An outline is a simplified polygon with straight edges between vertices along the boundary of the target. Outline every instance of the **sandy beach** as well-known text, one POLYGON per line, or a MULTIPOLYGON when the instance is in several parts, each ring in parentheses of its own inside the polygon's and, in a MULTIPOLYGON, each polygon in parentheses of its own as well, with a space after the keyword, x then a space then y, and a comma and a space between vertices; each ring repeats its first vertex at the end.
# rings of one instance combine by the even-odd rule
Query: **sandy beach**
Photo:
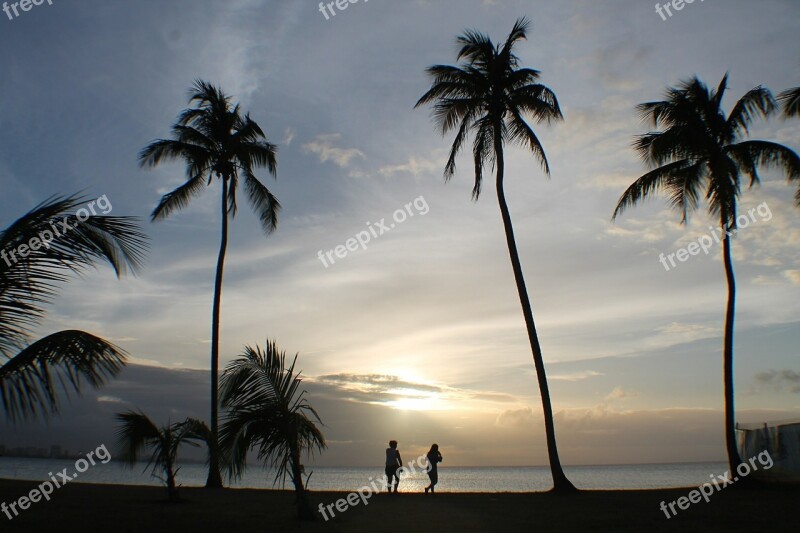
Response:
MULTIPOLYGON (((713 496, 709 503, 694 504, 669 520, 659 508, 661 500, 669 502, 687 494, 691 488, 647 491, 588 491, 564 497, 545 493, 438 494, 429 497, 423 494, 374 495, 366 506, 358 505, 327 521, 320 517, 316 522, 300 524, 294 517, 294 496, 291 492, 240 489, 213 491, 197 488, 181 488, 182 503, 167 504, 164 489, 153 487, 79 484, 74 483, 57 490, 48 502, 40 501, 10 521, 2 514, 2 531, 63 532, 67 531, 106 532, 240 531, 279 532, 293 531, 382 532, 473 531, 477 532, 556 531, 796 531, 795 507, 800 495, 800 488, 784 487, 755 488, 731 487, 713 496)), ((37 486, 35 482, 0 480, 0 502, 10 503, 37 486)), ((347 494, 331 492, 315 492, 310 495, 314 506, 332 504, 347 494)))

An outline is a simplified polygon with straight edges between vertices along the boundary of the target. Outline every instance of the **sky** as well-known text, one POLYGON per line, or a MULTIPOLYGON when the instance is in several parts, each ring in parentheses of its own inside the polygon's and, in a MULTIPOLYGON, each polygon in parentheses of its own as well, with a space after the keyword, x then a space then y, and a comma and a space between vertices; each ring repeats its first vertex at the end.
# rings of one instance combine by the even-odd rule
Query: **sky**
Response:
MULTIPOLYGON (((437 441, 448 465, 540 465, 547 461, 539 393, 492 179, 476 203, 470 197, 474 176, 470 153, 461 154, 454 178, 445 184, 442 174, 453 135, 441 136, 427 110, 413 107, 430 84, 425 67, 456 62, 455 36, 472 27, 502 41, 521 15, 533 21, 527 40, 516 49, 522 65, 538 69, 559 100, 565 121, 534 125, 551 165, 549 179, 529 152, 509 145, 506 152, 506 191, 546 365, 562 462, 568 465, 723 460, 722 338, 726 291, 720 244, 667 268, 659 260, 711 235, 713 223, 701 209, 684 226, 665 200, 651 200, 611 222, 612 211, 625 188, 647 170, 631 147, 634 136, 648 132, 633 108, 695 74, 714 87, 730 72, 726 111, 748 90, 761 84, 776 92, 800 85, 799 4, 793 0, 694 2, 663 20, 649 1, 364 0, 326 17, 311 0, 139 0, 52 0, 12 18, 0 13, 0 185, 0 228, 52 195, 81 192, 90 199, 106 195, 114 215, 139 216, 152 244, 143 273, 118 280, 104 264, 65 285, 36 334, 79 328, 111 339, 130 353, 130 364, 116 381, 64 404, 61 415, 46 422, 0 425, 0 443, 83 449, 114 441, 113 413, 138 408, 160 423, 208 415, 211 298, 220 227, 217 184, 164 222, 147 221, 160 196, 183 183, 180 163, 142 170, 136 154, 153 139, 166 137, 196 78, 217 84, 247 111, 279 148, 277 178, 257 174, 283 204, 277 231, 266 237, 244 199, 231 228, 223 294, 221 346, 222 367, 249 347, 271 340, 299 360, 310 402, 320 411, 329 448, 312 462, 322 465, 379 465, 388 439, 397 439, 405 456, 416 456, 437 441), (334 250, 367 230, 371 241, 339 258, 334 250)), ((764 172, 762 186, 743 191, 741 213, 753 213, 732 244, 738 291, 735 338, 736 420, 747 424, 800 417, 800 265, 800 210, 792 206, 795 189, 779 174, 764 172)), ((800 120, 756 120, 750 135, 800 149, 800 120)))

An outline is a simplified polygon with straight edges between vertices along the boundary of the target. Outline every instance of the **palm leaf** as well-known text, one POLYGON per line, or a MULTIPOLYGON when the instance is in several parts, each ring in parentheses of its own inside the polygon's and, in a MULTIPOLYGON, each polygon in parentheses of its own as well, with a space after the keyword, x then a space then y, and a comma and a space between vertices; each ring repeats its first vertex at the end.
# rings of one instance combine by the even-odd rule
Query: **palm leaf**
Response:
POLYGON ((795 88, 784 91, 779 95, 778 100, 783 104, 783 112, 785 117, 793 117, 800 116, 800 87, 795 87, 795 88))
POLYGON ((119 450, 119 458, 129 464, 136 464, 143 450, 149 447, 154 447, 154 452, 150 459, 148 466, 154 462, 162 453, 162 447, 163 443, 162 432, 144 413, 131 411, 124 413, 119 413, 114 416, 120 425, 117 429, 117 446, 119 450))
POLYGON ((39 414, 45 415, 49 412, 57 412, 59 403, 59 393, 80 392, 81 381, 85 380, 93 387, 98 387, 111 377, 116 376, 125 364, 126 356, 124 351, 103 339, 81 331, 68 330, 52 334, 33 343, 0 367, 0 393, 5 411, 12 420, 34 418, 39 414))
POLYGON ((70 272, 79 273, 99 260, 108 262, 120 277, 129 269, 135 273, 140 270, 148 247, 146 237, 142 232, 136 219, 131 217, 93 216, 81 222, 72 211, 85 204, 86 198, 79 196, 51 197, 14 222, 0 234, 0 251, 18 250, 21 245, 31 245, 33 238, 40 242, 45 238, 51 242, 28 251, 25 257, 15 256, 16 261, 8 260, 0 261, 0 356, 10 357, 11 353, 22 348, 27 341, 31 328, 38 324, 44 313, 43 307, 55 294, 57 285, 66 281, 70 272))

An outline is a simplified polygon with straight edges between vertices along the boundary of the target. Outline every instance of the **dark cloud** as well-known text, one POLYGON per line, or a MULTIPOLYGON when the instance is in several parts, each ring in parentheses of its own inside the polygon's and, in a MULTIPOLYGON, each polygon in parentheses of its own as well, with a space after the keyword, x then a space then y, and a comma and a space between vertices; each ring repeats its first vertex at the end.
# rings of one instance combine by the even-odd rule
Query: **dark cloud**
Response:
POLYGON ((320 376, 315 379, 324 382, 338 384, 344 386, 364 386, 378 390, 399 389, 399 388, 427 392, 443 392, 444 388, 436 386, 421 384, 403 380, 397 376, 392 375, 372 374, 355 374, 342 373, 320 376))

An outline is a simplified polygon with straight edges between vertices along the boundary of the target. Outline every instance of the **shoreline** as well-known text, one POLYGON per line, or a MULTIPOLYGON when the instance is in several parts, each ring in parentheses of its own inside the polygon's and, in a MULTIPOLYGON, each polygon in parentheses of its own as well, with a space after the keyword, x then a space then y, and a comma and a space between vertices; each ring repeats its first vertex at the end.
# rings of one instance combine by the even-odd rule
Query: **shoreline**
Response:
MULTIPOLYGON (((370 532, 417 531, 518 531, 534 529, 541 531, 697 531, 719 530, 750 532, 754 529, 774 531, 796 531, 794 506, 800 496, 800 488, 793 486, 732 486, 714 494, 708 504, 702 501, 668 519, 659 508, 660 501, 675 501, 695 488, 584 491, 563 495, 546 492, 510 493, 439 493, 430 496, 422 493, 373 494, 365 505, 359 503, 325 521, 321 516, 313 523, 300 523, 295 519, 294 494, 288 490, 231 488, 218 490, 190 487, 180 488, 181 502, 174 504, 167 503, 164 487, 81 483, 70 483, 53 492, 49 501, 40 500, 11 520, 0 513, 2 531, 58 532, 77 530, 88 532, 122 531, 155 533, 186 530, 205 531, 233 530, 238 531, 370 532)), ((0 479, 0 503, 11 503, 38 486, 39 482, 0 479)), ((313 509, 333 505, 348 494, 337 491, 311 491, 309 496, 313 509)))

